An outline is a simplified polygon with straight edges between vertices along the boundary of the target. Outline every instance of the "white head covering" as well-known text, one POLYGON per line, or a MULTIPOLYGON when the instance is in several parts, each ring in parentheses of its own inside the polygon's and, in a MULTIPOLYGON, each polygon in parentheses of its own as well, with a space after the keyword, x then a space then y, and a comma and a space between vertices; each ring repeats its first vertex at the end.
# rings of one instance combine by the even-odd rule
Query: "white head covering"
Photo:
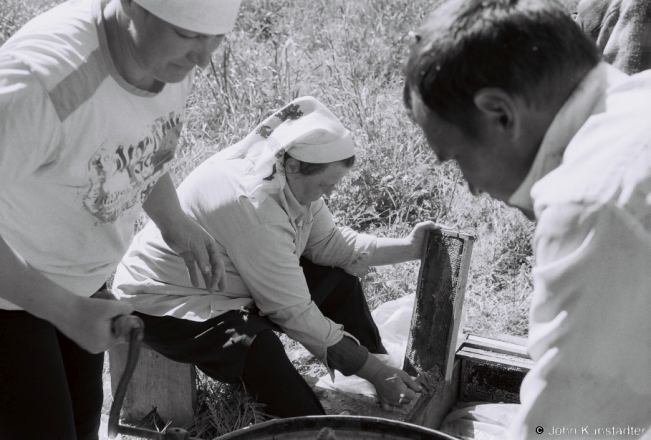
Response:
POLYGON ((202 34, 213 35, 224 35, 233 29, 240 5, 241 0, 133 0, 139 5, 159 18, 178 27, 202 34))
POLYGON ((331 111, 315 98, 307 96, 296 99, 266 119, 241 141, 218 154, 222 159, 247 158, 255 164, 247 175, 243 176, 248 195, 254 204, 261 203, 267 195, 281 191, 285 183, 283 160, 285 152, 297 160, 310 163, 332 163, 355 156, 355 147, 349 132, 331 111))

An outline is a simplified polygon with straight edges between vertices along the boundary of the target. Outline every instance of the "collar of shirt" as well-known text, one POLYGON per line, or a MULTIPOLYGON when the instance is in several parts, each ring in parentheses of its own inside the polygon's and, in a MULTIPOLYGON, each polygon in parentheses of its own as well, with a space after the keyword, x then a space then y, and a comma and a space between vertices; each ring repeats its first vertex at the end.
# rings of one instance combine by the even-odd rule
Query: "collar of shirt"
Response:
POLYGON ((301 205, 295 197, 287 183, 283 184, 283 190, 281 193, 281 205, 286 212, 290 219, 291 224, 295 227, 301 228, 305 217, 310 211, 310 206, 301 205))
POLYGON ((530 193, 534 184, 560 165, 566 148, 574 136, 594 112, 596 107, 605 100, 605 92, 614 78, 623 75, 620 71, 606 63, 602 62, 589 72, 572 93, 555 117, 545 135, 527 177, 510 198, 507 204, 519 208, 532 219, 534 210, 533 203, 530 193))

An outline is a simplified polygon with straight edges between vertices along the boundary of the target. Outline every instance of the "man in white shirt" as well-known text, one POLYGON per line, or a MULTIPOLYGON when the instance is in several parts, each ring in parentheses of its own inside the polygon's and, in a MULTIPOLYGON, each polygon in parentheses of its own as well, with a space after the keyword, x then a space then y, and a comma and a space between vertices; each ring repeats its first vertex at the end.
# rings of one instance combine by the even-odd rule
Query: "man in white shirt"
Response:
POLYGON ((536 363, 521 387, 521 410, 510 430, 511 439, 538 438, 541 433, 562 433, 561 438, 641 436, 651 424, 651 233, 651 71, 630 77, 601 61, 597 48, 560 6, 546 0, 444 1, 440 2, 417 35, 407 67, 404 101, 412 117, 422 128, 430 146, 441 161, 456 160, 474 194, 484 192, 517 208, 538 223, 534 239, 536 263, 528 349, 536 363))
POLYGON ((121 331, 113 329, 116 317, 132 313, 131 305, 89 297, 101 290, 128 247, 141 206, 161 229, 167 245, 182 257, 194 286, 202 279, 209 291, 224 287, 224 266, 213 238, 182 211, 168 171, 182 129, 186 100, 196 66, 205 66, 227 32, 233 28, 240 0, 82 0, 66 2, 30 21, 0 47, 0 250, 0 438, 78 438, 97 438, 102 398, 103 351, 117 343, 121 331))

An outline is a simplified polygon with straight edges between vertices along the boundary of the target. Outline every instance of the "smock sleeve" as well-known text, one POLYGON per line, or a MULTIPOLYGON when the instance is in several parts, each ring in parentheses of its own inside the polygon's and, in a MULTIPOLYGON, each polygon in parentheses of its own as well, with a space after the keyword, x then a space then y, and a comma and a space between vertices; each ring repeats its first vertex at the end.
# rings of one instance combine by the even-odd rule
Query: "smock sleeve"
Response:
POLYGON ((327 366, 327 348, 339 342, 344 336, 343 326, 334 322, 323 315, 311 298, 293 241, 294 233, 289 223, 261 223, 239 235, 228 244, 227 251, 247 286, 262 316, 266 316, 281 327, 288 336, 304 345, 310 352, 327 366))
POLYGON ((313 223, 303 255, 316 264, 327 266, 339 267, 351 274, 357 276, 362 276, 366 274, 369 268, 369 264, 376 249, 377 243, 377 238, 371 235, 358 233, 347 227, 336 227, 332 214, 322 199, 321 199, 313 204, 313 223))

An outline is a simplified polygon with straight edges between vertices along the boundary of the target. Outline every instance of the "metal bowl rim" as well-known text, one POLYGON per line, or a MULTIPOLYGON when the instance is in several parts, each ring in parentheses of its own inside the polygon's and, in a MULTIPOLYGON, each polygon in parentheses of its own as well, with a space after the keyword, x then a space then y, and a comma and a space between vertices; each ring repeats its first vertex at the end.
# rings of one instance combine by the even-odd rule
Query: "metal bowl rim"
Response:
MULTIPOLYGON (((371 425, 376 424, 379 428, 375 429, 363 430, 369 432, 381 432, 387 434, 392 434, 391 432, 387 432, 385 428, 394 428, 397 435, 401 429, 415 434, 431 435, 433 439, 448 440, 458 440, 453 437, 438 431, 418 425, 405 422, 376 417, 345 415, 321 415, 317 416, 306 416, 271 420, 237 430, 219 437, 215 440, 225 440, 236 439, 240 436, 246 436, 242 438, 249 438, 259 431, 268 431, 267 434, 287 433, 311 430, 319 430, 325 427, 332 427, 331 423, 338 422, 343 423, 343 427, 333 427, 335 431, 339 429, 351 430, 355 429, 357 425, 367 424, 371 425), (278 428, 284 426, 284 430, 276 432, 267 428, 278 428), (379 429, 384 426, 385 430, 379 429)), ((413 438, 423 438, 414 436, 413 438)))

